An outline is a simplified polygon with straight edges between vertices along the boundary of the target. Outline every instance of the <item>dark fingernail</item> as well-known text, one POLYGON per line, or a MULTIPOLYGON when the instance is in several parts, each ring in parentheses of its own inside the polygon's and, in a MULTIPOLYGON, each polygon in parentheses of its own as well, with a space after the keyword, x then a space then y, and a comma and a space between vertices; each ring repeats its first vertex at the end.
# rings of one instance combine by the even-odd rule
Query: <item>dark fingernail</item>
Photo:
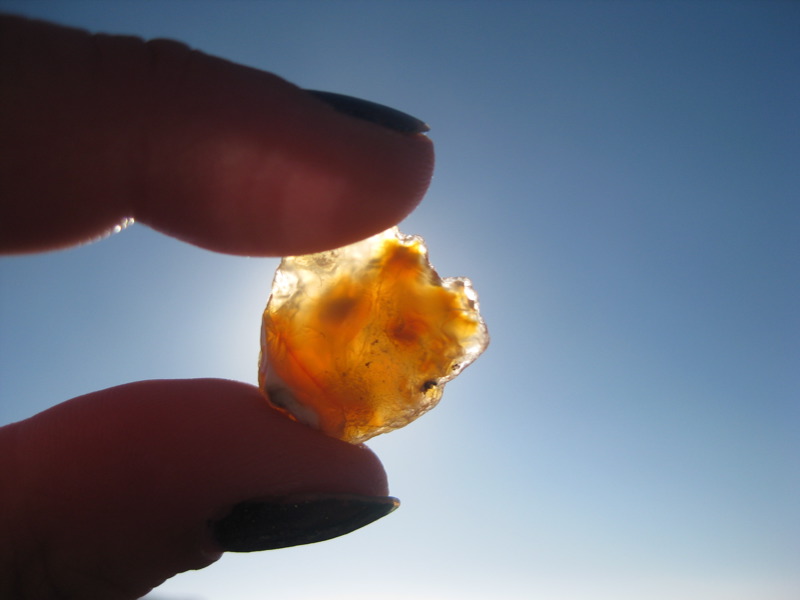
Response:
POLYGON ((389 129, 403 133, 415 134, 430 131, 429 126, 424 122, 408 114, 387 106, 342 94, 312 90, 305 90, 317 98, 325 102, 338 111, 353 117, 383 126, 389 129))
POLYGON ((349 533, 384 517, 399 506, 399 501, 391 497, 375 497, 340 494, 306 494, 260 501, 245 502, 238 505, 226 516, 212 525, 212 532, 217 543, 223 551, 242 552, 259 551, 320 542, 349 533))

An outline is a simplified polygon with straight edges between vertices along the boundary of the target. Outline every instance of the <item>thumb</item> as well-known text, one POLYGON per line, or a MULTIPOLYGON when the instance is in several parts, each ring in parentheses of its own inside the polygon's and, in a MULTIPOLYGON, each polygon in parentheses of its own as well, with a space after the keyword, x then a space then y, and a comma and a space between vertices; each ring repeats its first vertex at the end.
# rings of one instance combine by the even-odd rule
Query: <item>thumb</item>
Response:
POLYGON ((100 391, 68 401, 27 420, 0 429, 0 469, 4 482, 0 490, 0 560, 11 573, 0 572, 0 597, 138 598, 177 572, 201 568, 216 560, 223 550, 256 550, 318 541, 346 533, 389 513, 397 502, 387 496, 386 473, 370 450, 335 440, 292 421, 267 406, 256 387, 224 380, 142 381, 100 391))

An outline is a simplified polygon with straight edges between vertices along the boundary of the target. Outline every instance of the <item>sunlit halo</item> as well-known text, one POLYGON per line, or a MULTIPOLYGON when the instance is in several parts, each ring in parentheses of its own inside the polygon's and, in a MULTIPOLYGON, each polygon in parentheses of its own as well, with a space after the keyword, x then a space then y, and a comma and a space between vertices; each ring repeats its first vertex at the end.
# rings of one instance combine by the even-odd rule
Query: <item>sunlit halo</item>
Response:
POLYGON ((125 217, 116 225, 112 228, 109 234, 110 235, 118 233, 130 226, 134 224, 135 222, 134 218, 130 217, 125 217))

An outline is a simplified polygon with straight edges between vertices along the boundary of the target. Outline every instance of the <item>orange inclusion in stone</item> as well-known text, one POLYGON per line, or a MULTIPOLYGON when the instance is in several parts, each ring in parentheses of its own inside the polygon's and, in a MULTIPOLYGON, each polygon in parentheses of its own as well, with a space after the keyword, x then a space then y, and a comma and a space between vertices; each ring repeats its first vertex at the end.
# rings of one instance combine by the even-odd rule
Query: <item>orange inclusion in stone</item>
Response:
POLYGON ((444 385, 487 347, 488 335, 478 312, 477 297, 466 279, 441 279, 428 262, 426 250, 420 238, 399 236, 396 230, 389 230, 396 237, 371 238, 374 248, 355 265, 348 257, 336 268, 336 252, 284 259, 281 269, 291 270, 293 260, 304 263, 302 282, 281 294, 274 293, 264 314, 261 384, 277 407, 335 437, 356 443, 404 425, 434 406, 440 400, 444 385))

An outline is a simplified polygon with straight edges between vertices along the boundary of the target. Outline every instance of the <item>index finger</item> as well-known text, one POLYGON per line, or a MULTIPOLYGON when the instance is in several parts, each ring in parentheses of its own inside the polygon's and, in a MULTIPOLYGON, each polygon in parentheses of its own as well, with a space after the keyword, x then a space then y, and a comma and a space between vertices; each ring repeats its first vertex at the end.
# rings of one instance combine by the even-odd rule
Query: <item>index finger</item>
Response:
POLYGON ((93 239, 129 217, 183 240, 215 251, 247 255, 279 255, 307 253, 350 243, 393 225, 413 210, 429 185, 433 164, 432 144, 424 135, 394 131, 339 112, 326 103, 278 77, 197 52, 175 42, 112 36, 93 36, 86 32, 13 17, 0 17, 0 252, 45 251, 93 239))

